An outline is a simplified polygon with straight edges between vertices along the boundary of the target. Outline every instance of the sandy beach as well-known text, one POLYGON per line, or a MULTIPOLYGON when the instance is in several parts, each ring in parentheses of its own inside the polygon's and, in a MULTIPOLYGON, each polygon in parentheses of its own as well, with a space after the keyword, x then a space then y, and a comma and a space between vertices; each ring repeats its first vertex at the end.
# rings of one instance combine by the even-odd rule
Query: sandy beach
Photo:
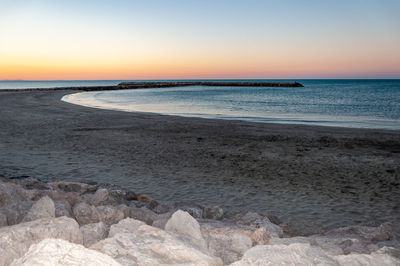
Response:
POLYGON ((327 229, 356 224, 378 224, 382 222, 395 222, 400 220, 400 131, 394 131, 272 124, 167 116, 144 113, 130 113, 89 108, 62 102, 61 98, 73 90, 44 91, 0 92, 0 173, 8 177, 27 175, 36 177, 46 181, 62 180, 107 182, 116 184, 150 196, 158 201, 171 202, 186 201, 208 203, 221 206, 230 214, 250 210, 265 214, 272 214, 284 221, 293 222, 299 221, 327 229))

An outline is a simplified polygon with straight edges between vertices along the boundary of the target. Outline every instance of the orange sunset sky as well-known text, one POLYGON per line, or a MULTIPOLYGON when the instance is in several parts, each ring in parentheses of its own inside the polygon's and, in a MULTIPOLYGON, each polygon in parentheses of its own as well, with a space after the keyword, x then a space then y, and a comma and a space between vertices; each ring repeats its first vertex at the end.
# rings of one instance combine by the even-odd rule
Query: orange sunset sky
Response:
POLYGON ((195 1, 30 1, 0 1, 0 79, 52 80, 57 79, 168 79, 213 78, 400 78, 400 1, 195 1))

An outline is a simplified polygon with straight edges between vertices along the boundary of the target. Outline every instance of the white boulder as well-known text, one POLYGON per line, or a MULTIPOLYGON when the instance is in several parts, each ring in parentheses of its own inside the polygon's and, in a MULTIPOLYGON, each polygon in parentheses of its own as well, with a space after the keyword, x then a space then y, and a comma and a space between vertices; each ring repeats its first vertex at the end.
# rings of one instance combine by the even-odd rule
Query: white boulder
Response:
POLYGON ((246 230, 238 228, 222 226, 223 227, 216 227, 210 224, 201 224, 201 231, 206 241, 209 252, 214 256, 219 257, 223 260, 224 264, 228 264, 241 259, 244 253, 253 246, 251 236, 252 232, 250 230, 246 230))
POLYGON ((357 254, 341 255, 333 257, 335 258, 339 265, 347 266, 345 265, 360 266, 370 265, 377 266, 391 266, 400 265, 400 260, 387 254, 382 254, 375 252, 374 252, 370 254, 357 254))
POLYGON ((320 248, 314 247, 309 244, 301 243, 296 243, 289 245, 258 245, 248 250, 243 256, 241 260, 230 265, 233 266, 263 265, 333 265, 338 265, 337 262, 325 254, 320 248))
POLYGON ((29 222, 19 224, 0 228, 0 265, 8 265, 15 259, 20 257, 25 254, 31 245, 37 243, 46 238, 52 238, 63 239, 78 244, 82 244, 82 235, 79 229, 78 223, 73 219, 65 217, 58 217, 60 218, 46 219, 40 219, 29 222))
POLYGON ((201 233, 200 226, 198 222, 187 212, 181 210, 177 210, 171 217, 168 221, 165 226, 165 230, 167 231, 189 239, 193 243, 204 249, 208 248, 207 247, 206 243, 201 233))
POLYGON ((99 214, 100 218, 100 220, 104 222, 105 224, 110 225, 115 224, 124 219, 124 212, 116 207, 109 205, 105 205, 107 206, 97 206, 96 208, 99 214))
POLYGON ((140 226, 145 225, 145 223, 141 221, 130 218, 127 218, 120 221, 120 222, 111 226, 108 237, 112 237, 117 234, 120 233, 132 233, 136 231, 140 226))
POLYGON ((32 221, 37 219, 48 218, 54 218, 55 216, 55 205, 52 199, 47 196, 46 196, 35 202, 23 219, 22 222, 27 222, 32 221))
POLYGON ((31 246, 26 254, 22 257, 13 261, 12 266, 30 266, 34 265, 39 266, 78 266, 82 265, 89 266, 120 266, 120 264, 110 257, 97 251, 91 250, 86 248, 81 245, 75 244, 59 239, 45 239, 38 243, 31 246))
POLYGON ((100 222, 100 214, 98 210, 97 210, 95 206, 87 204, 86 202, 82 202, 77 204, 73 207, 73 213, 78 223, 81 225, 100 222))
POLYGON ((189 243, 183 241, 171 234, 158 228, 153 227, 146 225, 142 225, 130 233, 116 233, 113 237, 105 239, 93 245, 90 248, 101 252, 110 256, 123 265, 199 265, 222 265, 222 261, 218 258, 210 256, 199 250, 189 243))
POLYGON ((82 232, 83 240, 83 244, 86 248, 94 244, 107 237, 108 228, 107 227, 103 222, 101 222, 97 223, 87 224, 80 227, 80 231, 82 232))

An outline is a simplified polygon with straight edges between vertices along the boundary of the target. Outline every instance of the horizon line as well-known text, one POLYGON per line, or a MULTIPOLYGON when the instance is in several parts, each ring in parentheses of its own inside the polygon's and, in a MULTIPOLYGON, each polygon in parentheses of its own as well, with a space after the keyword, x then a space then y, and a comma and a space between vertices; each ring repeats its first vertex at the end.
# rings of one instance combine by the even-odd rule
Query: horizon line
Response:
POLYGON ((197 80, 396 80, 400 79, 400 75, 399 77, 388 77, 390 78, 381 77, 349 78, 350 77, 342 78, 191 78, 173 78, 161 79, 163 78, 155 79, 37 79, 39 80, 31 79, 0 79, 0 82, 5 82, 9 81, 18 82, 30 82, 34 81, 38 82, 43 81, 174 81, 197 80))

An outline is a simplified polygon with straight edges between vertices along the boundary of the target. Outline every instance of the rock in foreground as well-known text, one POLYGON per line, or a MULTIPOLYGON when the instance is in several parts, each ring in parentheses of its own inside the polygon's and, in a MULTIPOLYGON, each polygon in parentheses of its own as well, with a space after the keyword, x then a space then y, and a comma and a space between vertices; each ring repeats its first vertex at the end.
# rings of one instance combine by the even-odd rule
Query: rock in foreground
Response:
POLYGON ((9 265, 14 261, 14 265, 119 265, 203 265, 218 265, 234 263, 233 265, 400 265, 400 232, 397 224, 385 223, 378 227, 362 226, 358 225, 340 228, 326 232, 322 231, 317 233, 312 224, 304 224, 290 227, 280 221, 254 212, 249 212, 230 217, 224 216, 224 211, 220 207, 186 203, 166 205, 153 200, 138 201, 134 193, 114 185, 100 184, 86 184, 75 182, 58 182, 51 185, 32 179, 17 179, 22 182, 12 183, 0 176, 0 237, 0 266, 9 265), (311 233, 301 237, 293 229, 304 227, 311 233), (74 243, 83 244, 102 253, 92 251, 74 243), (284 236, 295 236, 288 238, 281 238, 284 236), (71 216, 67 217, 53 218, 59 216, 71 216))
POLYGON ((39 219, 46 218, 54 218, 55 216, 55 205, 52 199, 50 199, 47 195, 36 202, 25 216, 22 221, 23 222, 27 222, 39 219))
POLYGON ((264 265, 321 265, 344 266, 350 265, 361 266, 367 265, 382 266, 387 266, 400 265, 400 260, 382 252, 374 252, 370 254, 356 254, 332 256, 327 255, 321 248, 313 246, 307 243, 294 243, 296 244, 284 245, 261 245, 253 247, 246 252, 241 260, 231 264, 231 266, 264 265))
POLYGON ((308 244, 297 243, 286 246, 284 245, 261 245, 253 247, 246 252, 241 260, 230 265, 234 266, 263 265, 330 265, 334 266, 338 265, 335 261, 328 256, 324 254, 320 248, 313 247, 308 244))
POLYGON ((59 217, 61 218, 47 219, 41 219, 12 226, 4 227, 0 229, 0 265, 8 265, 15 259, 20 257, 25 254, 31 245, 37 243, 46 238, 52 238, 63 239, 73 243, 82 244, 82 235, 79 229, 78 223, 73 219, 65 217, 59 217))
POLYGON ((27 253, 22 257, 14 261, 11 265, 16 266, 24 265, 25 266, 37 265, 50 266, 60 265, 76 266, 80 265, 91 266, 119 266, 120 264, 113 259, 106 255, 96 251, 85 248, 81 245, 73 244, 64 240, 58 239, 45 239, 39 243, 32 245, 27 253))
POLYGON ((87 224, 83 226, 80 227, 80 231, 82 232, 83 240, 83 244, 86 248, 94 244, 107 237, 108 230, 106 225, 102 222, 98 222, 100 223, 87 224))
POLYGON ((201 233, 199 224, 189 213, 184 211, 178 210, 172 216, 168 221, 165 226, 165 230, 169 232, 174 233, 185 238, 189 239, 193 244, 197 245, 201 248, 206 249, 207 247, 206 243, 201 233))
POLYGON ((90 247, 110 256, 123 265, 166 265, 170 264, 193 265, 222 265, 222 261, 218 258, 210 256, 200 251, 190 244, 182 241, 173 235, 160 229, 146 225, 141 225, 131 233, 119 233, 110 238, 101 241, 90 247))

